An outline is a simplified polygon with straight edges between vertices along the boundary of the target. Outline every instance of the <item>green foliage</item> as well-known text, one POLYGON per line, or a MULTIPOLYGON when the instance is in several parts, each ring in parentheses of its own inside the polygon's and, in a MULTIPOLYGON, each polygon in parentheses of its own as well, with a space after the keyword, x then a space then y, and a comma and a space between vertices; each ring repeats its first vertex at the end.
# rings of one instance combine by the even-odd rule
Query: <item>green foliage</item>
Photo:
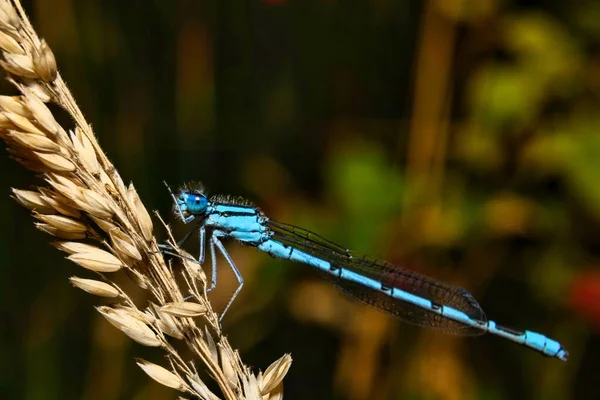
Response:
POLYGON ((373 246, 381 239, 380 235, 382 227, 399 214, 403 198, 403 182, 399 173, 386 162, 384 150, 373 143, 350 143, 337 150, 329 162, 327 184, 332 198, 332 202, 337 205, 338 212, 344 217, 338 222, 347 236, 348 245, 362 251, 371 251, 377 247, 373 246))

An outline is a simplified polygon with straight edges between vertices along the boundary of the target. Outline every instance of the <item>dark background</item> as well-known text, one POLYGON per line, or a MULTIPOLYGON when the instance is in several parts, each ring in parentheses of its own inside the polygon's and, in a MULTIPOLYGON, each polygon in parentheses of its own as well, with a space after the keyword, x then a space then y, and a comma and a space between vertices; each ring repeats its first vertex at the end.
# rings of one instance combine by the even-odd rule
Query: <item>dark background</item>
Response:
MULTIPOLYGON (((348 247, 468 288, 480 302, 488 317, 506 325, 534 330, 559 340, 571 352, 568 363, 550 359, 496 336, 456 337, 410 326, 347 299, 306 267, 281 261, 232 243, 228 246, 247 283, 225 319, 224 329, 246 363, 262 370, 287 351, 295 360, 285 382, 285 399, 567 399, 600 398, 600 113, 600 3, 596 1, 417 0, 109 1, 40 0, 24 2, 35 26, 54 51, 60 69, 104 148, 126 182, 133 181, 147 207, 170 219, 170 199, 161 181, 176 185, 192 180, 203 181, 209 194, 228 193, 250 198, 272 218, 306 227, 348 247)), ((34 228, 28 213, 9 198, 9 187, 28 188, 40 182, 2 153, 0 162, 0 272, 0 397, 8 399, 175 399, 176 393, 150 381, 132 362, 136 355, 162 364, 161 351, 136 345, 91 310, 98 300, 70 287, 67 277, 86 274, 48 244, 50 238, 34 228)), ((221 310, 236 284, 232 274, 223 267, 213 304, 221 310)))

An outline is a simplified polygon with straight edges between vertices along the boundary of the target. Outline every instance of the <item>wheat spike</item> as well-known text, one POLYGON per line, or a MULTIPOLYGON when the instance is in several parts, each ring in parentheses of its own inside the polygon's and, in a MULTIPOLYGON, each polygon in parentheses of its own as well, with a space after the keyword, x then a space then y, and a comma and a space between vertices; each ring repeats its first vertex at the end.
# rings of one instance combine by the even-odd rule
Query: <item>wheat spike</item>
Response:
MULTIPOLYGON (((290 355, 285 355, 257 377, 242 361, 222 333, 218 320, 206 296, 206 278, 202 270, 170 240, 175 252, 181 254, 182 268, 174 269, 165 263, 153 234, 153 221, 132 184, 126 187, 117 171, 105 155, 57 69, 56 60, 48 44, 37 36, 19 1, 0 0, 0 65, 20 92, 20 96, 0 96, 0 137, 6 144, 9 154, 27 168, 42 175, 44 181, 35 191, 13 189, 13 197, 23 206, 32 211, 36 227, 58 239, 54 245, 88 273, 97 275, 97 279, 73 277, 69 280, 76 287, 98 297, 108 297, 117 302, 96 308, 109 322, 136 341, 146 346, 159 347, 166 353, 168 368, 138 359, 138 364, 151 378, 164 385, 200 399, 218 399, 199 378, 197 367, 206 370, 219 386, 221 396, 226 399, 281 398, 281 382, 291 363, 290 355), (151 293, 154 303, 140 310, 127 294, 111 278, 111 273, 124 269, 134 282, 151 293), (50 101, 66 110, 73 119, 73 126, 65 127, 58 124, 47 105, 50 101), (194 360, 184 360, 170 343, 167 335, 176 340, 183 340, 194 356, 194 360), (183 275, 184 288, 177 284, 175 273, 183 275), (191 293, 194 302, 184 301, 184 294, 191 293)), ((159 216, 162 227, 170 234, 166 225, 159 216)))

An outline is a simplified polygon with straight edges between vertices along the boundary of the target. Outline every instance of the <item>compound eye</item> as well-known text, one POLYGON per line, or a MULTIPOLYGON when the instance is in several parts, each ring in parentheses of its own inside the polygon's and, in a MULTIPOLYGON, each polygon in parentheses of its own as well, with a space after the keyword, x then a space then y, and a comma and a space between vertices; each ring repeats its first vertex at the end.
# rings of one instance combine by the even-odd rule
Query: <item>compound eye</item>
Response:
POLYGON ((202 214, 206 210, 207 204, 207 200, 205 196, 199 194, 193 193, 189 193, 187 199, 186 203, 187 207, 187 211, 194 215, 202 214))

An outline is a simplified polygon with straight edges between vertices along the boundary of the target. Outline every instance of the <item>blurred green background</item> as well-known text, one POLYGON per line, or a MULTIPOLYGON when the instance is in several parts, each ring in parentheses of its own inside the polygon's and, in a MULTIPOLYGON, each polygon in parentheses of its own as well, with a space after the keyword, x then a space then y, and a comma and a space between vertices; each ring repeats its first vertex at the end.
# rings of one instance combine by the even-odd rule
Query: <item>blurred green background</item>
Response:
MULTIPOLYGON (((600 399, 600 1, 506 0, 306 0, 184 1, 37 0, 24 2, 35 26, 54 51, 60 69, 106 151, 126 181, 133 181, 146 205, 174 221, 163 179, 174 186, 191 180, 203 181, 210 194, 229 193, 250 198, 272 218, 306 227, 348 247, 467 288, 479 300, 488 317, 506 325, 538 331, 560 340, 571 353, 568 363, 556 361, 494 336, 459 338, 412 327, 347 299, 306 267, 271 259, 266 255, 230 242, 229 248, 247 283, 223 323, 230 340, 248 364, 263 369, 287 351, 295 358, 285 382, 285 399, 600 399)), ((9 198, 9 187, 28 188, 40 182, 4 154, 0 155, 0 236, 0 399, 175 399, 176 393, 150 381, 131 359, 136 355, 161 363, 162 353, 133 343, 91 310, 97 299, 71 288, 66 277, 86 274, 48 244, 50 238, 34 228, 28 213, 9 198)), ((221 310, 237 283, 224 267, 213 300, 221 310)), ((175 223, 178 235, 186 229, 175 223)))

